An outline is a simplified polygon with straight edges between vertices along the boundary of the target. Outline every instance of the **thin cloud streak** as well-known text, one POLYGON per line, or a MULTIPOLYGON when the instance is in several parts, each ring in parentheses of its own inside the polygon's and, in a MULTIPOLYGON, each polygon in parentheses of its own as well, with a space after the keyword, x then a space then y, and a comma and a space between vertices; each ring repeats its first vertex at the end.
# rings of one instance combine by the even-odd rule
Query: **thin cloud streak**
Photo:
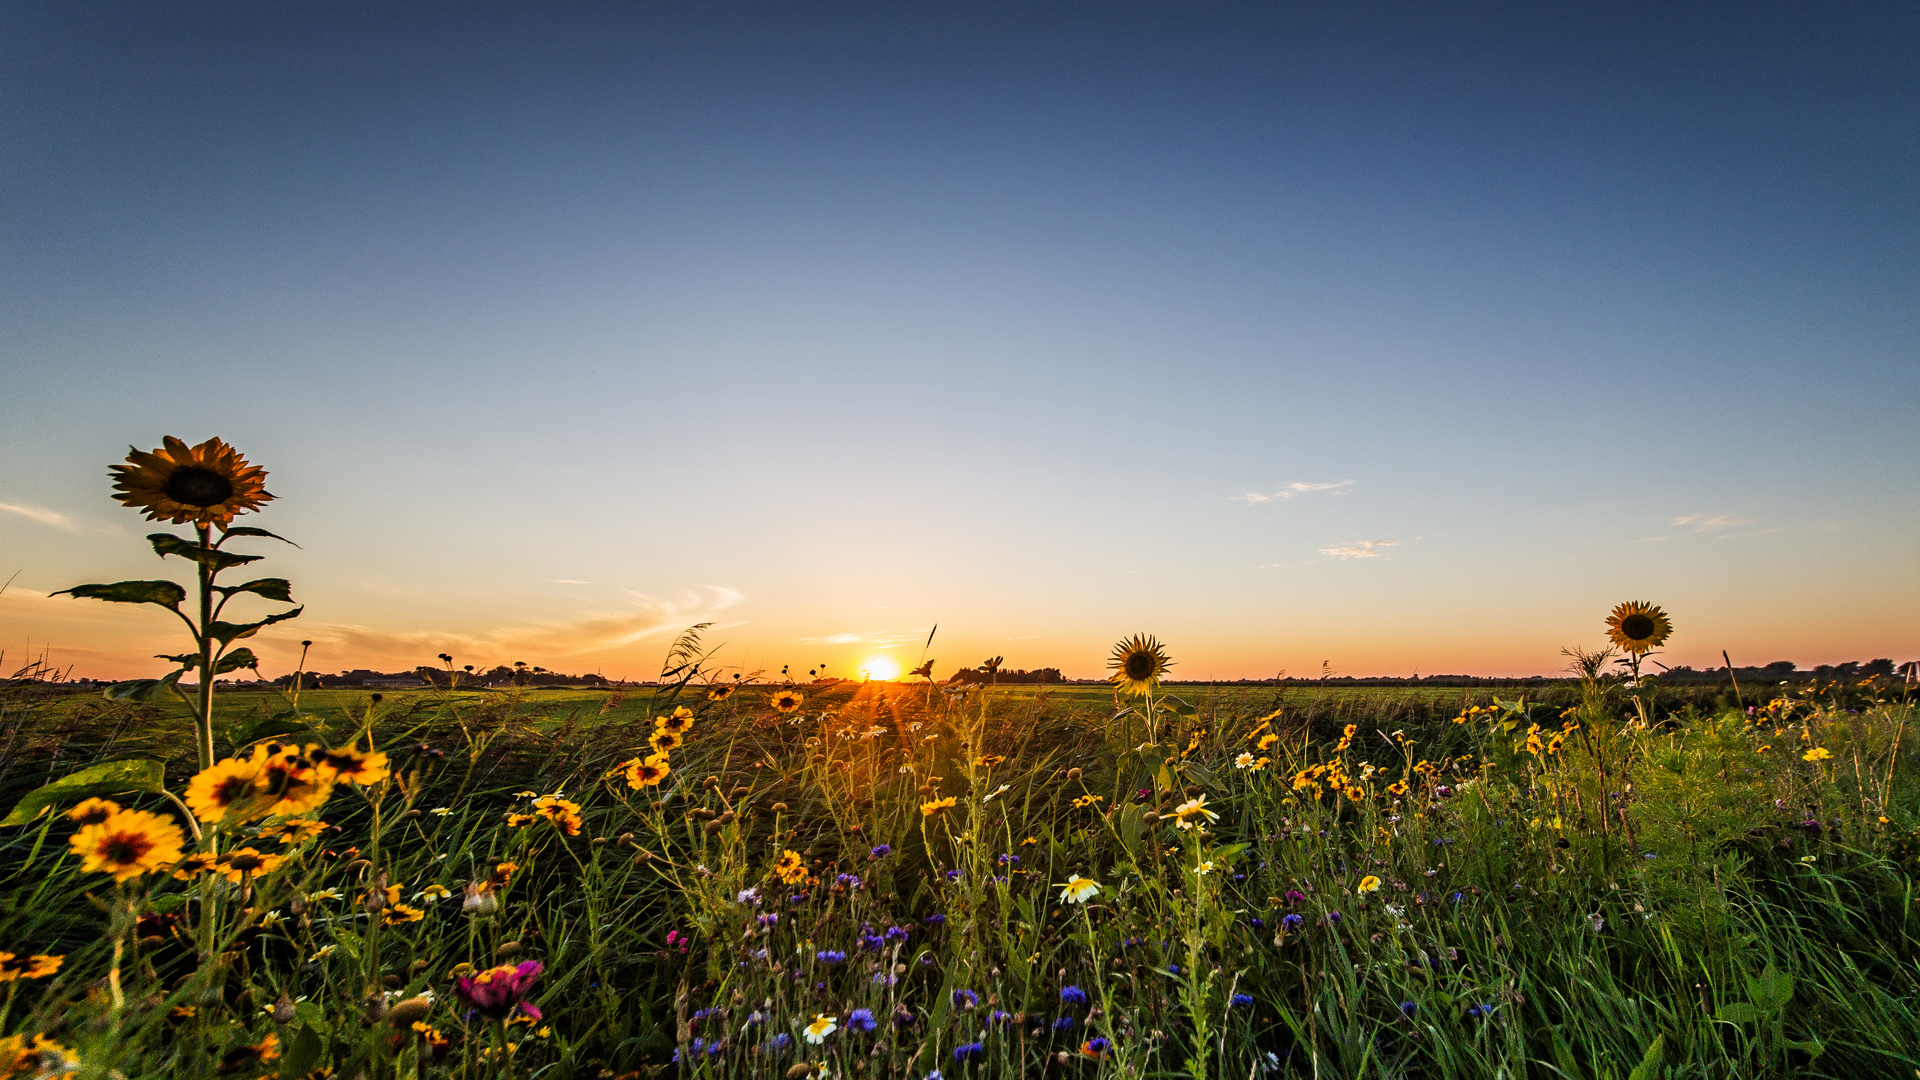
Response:
POLYGON ((15 514, 46 525, 66 531, 79 532, 79 526, 66 515, 44 508, 21 504, 0 503, 0 511, 15 514))
POLYGON ((1382 555, 1378 549, 1400 545, 1400 541, 1393 539, 1361 540, 1355 545, 1331 547, 1318 549, 1321 554, 1331 558, 1346 560, 1376 558, 1382 555))
POLYGON ((1266 494, 1251 492, 1232 497, 1232 501, 1243 501, 1254 505, 1271 502, 1283 502, 1290 501, 1300 495, 1313 493, 1346 494, 1348 489, 1357 482, 1349 479, 1333 482, 1295 482, 1274 492, 1266 494))

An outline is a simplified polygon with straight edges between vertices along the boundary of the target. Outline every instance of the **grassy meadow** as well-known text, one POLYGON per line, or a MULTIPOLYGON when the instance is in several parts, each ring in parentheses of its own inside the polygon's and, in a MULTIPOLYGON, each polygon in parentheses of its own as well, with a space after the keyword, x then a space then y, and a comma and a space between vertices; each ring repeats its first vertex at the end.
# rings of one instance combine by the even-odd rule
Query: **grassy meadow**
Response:
POLYGON ((5 948, 7 1066, 21 1076, 934 1077, 1910 1077, 1920 1062, 1920 862, 1912 707, 1895 683, 1780 688, 1749 711, 1713 691, 1671 692, 1596 670, 1593 678, 1532 689, 1538 700, 1461 690, 1161 687, 1143 698, 1097 687, 948 689, 907 682, 682 690, 320 691, 215 695, 214 744, 230 775, 287 765, 292 786, 230 802, 213 822, 188 707, 21 686, 0 693, 0 795, 22 821, 0 832, 0 947, 5 948), (202 833, 141 873, 87 871, 72 811, 98 798, 202 833))

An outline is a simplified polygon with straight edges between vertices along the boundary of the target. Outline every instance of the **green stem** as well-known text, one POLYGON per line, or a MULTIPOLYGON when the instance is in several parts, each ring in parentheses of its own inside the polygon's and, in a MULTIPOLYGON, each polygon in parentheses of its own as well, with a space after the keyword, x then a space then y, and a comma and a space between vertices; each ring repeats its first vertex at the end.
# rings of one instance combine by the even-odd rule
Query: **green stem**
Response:
MULTIPOLYGON (((198 566, 200 613, 198 636, 200 668, 200 683, 195 721, 198 768, 203 771, 214 763, 213 730, 213 695, 214 641, 209 631, 213 620, 212 559, 203 557, 198 566)), ((210 525, 197 525, 199 546, 203 555, 211 552, 210 525)))

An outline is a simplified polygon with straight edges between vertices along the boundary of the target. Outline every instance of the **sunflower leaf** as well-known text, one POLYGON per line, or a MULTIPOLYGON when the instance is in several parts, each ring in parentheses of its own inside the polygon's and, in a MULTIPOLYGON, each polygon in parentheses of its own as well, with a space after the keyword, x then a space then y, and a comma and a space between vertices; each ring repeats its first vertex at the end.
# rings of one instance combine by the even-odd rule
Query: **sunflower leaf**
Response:
POLYGON ((164 790, 164 765, 159 761, 147 759, 129 759, 101 763, 78 771, 34 790, 21 798, 4 819, 0 819, 0 826, 8 827, 26 824, 38 817, 54 803, 138 792, 159 793, 164 790))
POLYGON ((210 547, 203 548, 198 543, 172 534, 157 533, 147 536, 157 555, 164 557, 173 555, 188 559, 209 567, 216 572, 227 568, 261 560, 262 556, 232 554, 210 547))
POLYGON ((62 592, 77 598, 88 598, 121 603, 151 603, 176 609, 186 597, 186 590, 175 582, 164 580, 136 580, 105 584, 84 584, 51 594, 58 595, 62 592))
POLYGON ((257 657, 248 649, 243 647, 230 652, 214 663, 214 675, 226 673, 243 668, 257 668, 259 662, 257 657))
POLYGON ((294 618, 300 615, 305 608, 295 608, 289 611, 276 614, 254 622, 239 624, 216 621, 208 629, 208 633, 223 646, 233 641, 251 636, 263 627, 294 618))
POLYGON ((278 714, 273 716, 257 718, 232 725, 227 732, 228 741, 237 751, 264 739, 293 734, 309 733, 313 730, 307 723, 288 714, 278 714))
POLYGON ((276 539, 298 548, 299 545, 283 537, 269 531, 254 527, 238 526, 240 527, 223 528, 222 544, 227 537, 240 536, 256 536, 276 539))
POLYGON ((282 578, 261 578, 232 587, 216 587, 216 591, 227 597, 243 592, 250 592, 267 599, 290 603, 293 602, 290 593, 290 581, 282 578))
POLYGON ((184 663, 181 669, 159 679, 145 679, 116 683, 103 691, 103 697, 117 701, 149 701, 166 691, 174 689, 179 678, 197 664, 198 656, 190 656, 183 662, 174 657, 160 657, 184 663))

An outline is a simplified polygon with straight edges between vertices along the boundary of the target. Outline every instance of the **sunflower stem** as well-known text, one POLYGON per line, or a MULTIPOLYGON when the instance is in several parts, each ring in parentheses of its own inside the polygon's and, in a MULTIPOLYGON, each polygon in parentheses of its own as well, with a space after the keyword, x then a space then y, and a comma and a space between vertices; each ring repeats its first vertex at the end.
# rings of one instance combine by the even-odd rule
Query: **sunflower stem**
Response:
MULTIPOLYGON (((214 762, 213 729, 213 691, 214 641, 210 632, 213 619, 213 559, 203 557, 198 563, 198 575, 200 606, 200 622, 198 634, 200 673, 197 712, 195 719, 198 768, 205 771, 214 762)), ((212 550, 209 525, 199 524, 197 528, 199 546, 204 556, 212 550)))

